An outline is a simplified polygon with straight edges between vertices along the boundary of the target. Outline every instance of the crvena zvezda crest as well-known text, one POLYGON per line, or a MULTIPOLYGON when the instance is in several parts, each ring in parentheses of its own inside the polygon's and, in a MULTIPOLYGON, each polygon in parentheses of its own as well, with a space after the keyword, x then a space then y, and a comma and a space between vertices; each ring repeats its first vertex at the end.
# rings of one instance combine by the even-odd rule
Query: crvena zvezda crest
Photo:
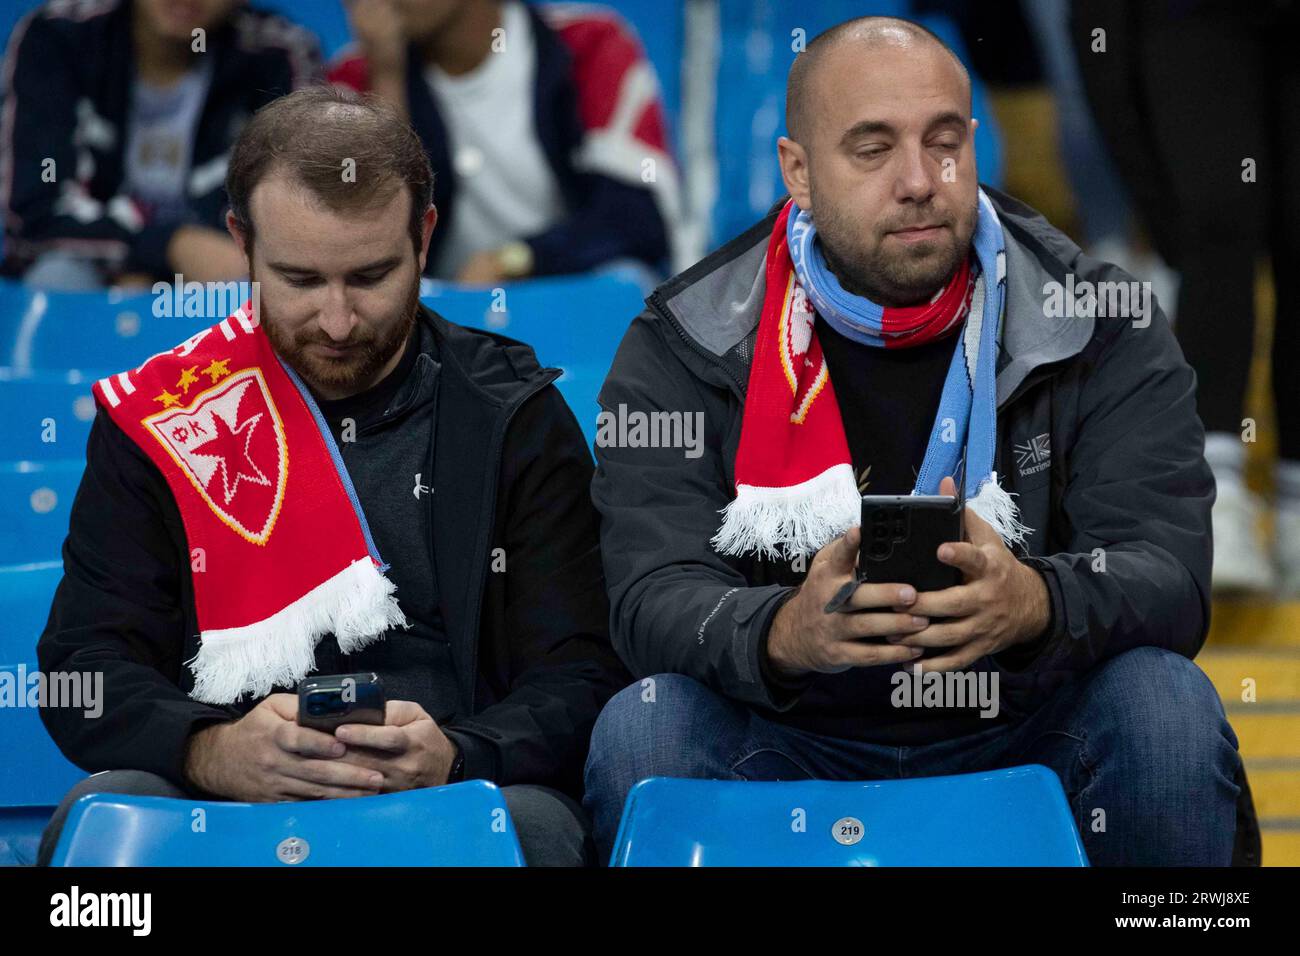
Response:
POLYGON ((220 520, 250 542, 261 545, 268 540, 283 501, 288 462, 283 426, 266 383, 259 369, 249 368, 229 376, 221 383, 200 393, 189 406, 169 408, 142 421, 162 444, 220 520))

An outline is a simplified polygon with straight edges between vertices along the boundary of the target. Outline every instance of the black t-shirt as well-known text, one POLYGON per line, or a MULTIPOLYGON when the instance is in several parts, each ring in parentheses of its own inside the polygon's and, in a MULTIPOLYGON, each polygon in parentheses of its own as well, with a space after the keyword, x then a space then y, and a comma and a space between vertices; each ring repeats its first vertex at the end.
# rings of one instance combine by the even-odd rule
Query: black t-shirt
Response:
POLYGON ((861 494, 910 494, 914 487, 936 418, 943 387, 957 343, 958 328, 936 341, 915 347, 890 349, 865 345, 843 336, 819 316, 816 321, 816 334, 822 347, 841 413, 854 471, 861 494))
POLYGON ((318 646, 317 672, 376 672, 383 680, 388 700, 413 700, 440 722, 463 713, 446 630, 440 611, 433 556, 431 442, 436 381, 429 361, 419 365, 423 325, 416 325, 395 370, 366 391, 340 400, 316 400, 336 441, 381 558, 390 566, 385 575, 396 587, 396 598, 411 628, 389 630, 385 637, 348 656, 340 654, 333 639, 318 646), (351 419, 350 440, 343 440, 345 420, 351 419))

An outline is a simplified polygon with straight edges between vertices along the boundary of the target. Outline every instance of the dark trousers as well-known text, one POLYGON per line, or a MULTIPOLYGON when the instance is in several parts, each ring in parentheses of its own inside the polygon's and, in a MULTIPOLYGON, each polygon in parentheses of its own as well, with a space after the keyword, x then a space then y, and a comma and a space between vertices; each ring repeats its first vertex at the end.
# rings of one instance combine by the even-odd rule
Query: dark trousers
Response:
MULTIPOLYGON (((552 789, 533 785, 514 785, 501 788, 528 866, 589 866, 595 861, 588 818, 580 806, 570 798, 552 789)), ((38 867, 49 865, 68 814, 76 801, 87 794, 106 793, 167 797, 179 799, 200 799, 162 777, 151 773, 133 770, 118 770, 95 774, 76 784, 64 797, 43 833, 37 860, 38 867)))
POLYGON ((1221 0, 1073 0, 1072 32, 1083 78, 1097 122, 1161 255, 1181 274, 1176 332, 1198 379, 1198 409, 1207 431, 1239 433, 1254 341, 1254 282, 1257 259, 1271 256, 1277 294, 1272 374, 1281 458, 1300 461, 1300 379, 1289 367, 1300 350, 1300 294, 1293 275, 1300 258, 1300 62, 1291 48, 1300 20, 1300 2, 1289 0, 1255 4, 1221 0), (1106 52, 1094 51, 1098 29, 1105 31, 1106 52), (1254 177, 1242 175, 1248 160, 1254 177))

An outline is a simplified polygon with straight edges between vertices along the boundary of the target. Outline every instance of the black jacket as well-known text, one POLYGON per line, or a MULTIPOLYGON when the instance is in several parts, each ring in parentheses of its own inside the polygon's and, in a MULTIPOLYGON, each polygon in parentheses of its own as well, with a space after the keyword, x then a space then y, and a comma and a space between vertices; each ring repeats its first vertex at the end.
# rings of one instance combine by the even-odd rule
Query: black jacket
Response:
POLYGON ((188 222, 224 231, 225 175, 229 151, 248 117, 275 98, 320 78, 319 44, 308 31, 278 16, 240 5, 205 39, 213 73, 196 129, 187 186, 189 211, 181 222, 142 223, 134 205, 123 191, 127 177, 124 162, 134 69, 131 1, 111 3, 89 4, 44 4, 16 26, 5 53, 6 90, 0 121, 0 152, 6 168, 0 171, 0 200, 5 214, 5 273, 17 274, 43 252, 62 249, 100 261, 108 268, 171 277, 165 252, 175 229, 188 222), (47 176, 47 160, 53 160, 54 181, 47 176))
MULTIPOLYGON (((1034 711, 1054 690, 1100 662, 1135 646, 1154 645, 1194 658, 1208 633, 1213 477, 1203 458, 1203 430, 1195 409, 1195 378, 1159 309, 1144 321, 1056 314, 1044 307, 1047 283, 1131 281, 1120 269, 1089 258, 1032 209, 988 189, 997 207, 1007 242, 1007 301, 997 379, 998 427, 997 471, 1032 531, 1021 557, 1042 571, 1051 596, 1053 624, 1040 640, 976 662, 975 670, 998 670, 1003 721, 1034 711)), ((782 686, 764 677, 768 624, 802 576, 788 563, 719 555, 709 544, 734 489, 734 465, 763 286, 762 266, 775 213, 654 293, 627 333, 599 397, 603 409, 704 411, 703 456, 687 459, 678 448, 598 447, 593 496, 602 517, 602 548, 610 590, 613 644, 635 675, 683 673, 773 719, 825 734, 903 744, 945 739, 989 727, 976 716, 890 706, 889 668, 857 669, 782 686)))
MULTIPOLYGON (((559 373, 539 366, 531 348, 499 335, 461 328, 424 309, 419 372, 438 376, 433 432, 396 428, 394 437, 430 445, 434 560, 440 614, 467 713, 444 728, 465 752, 466 776, 505 784, 538 782, 577 794, 591 728, 605 700, 629 680, 607 640, 608 611, 597 543, 597 519, 588 495, 592 458, 575 418, 552 383, 559 373), (506 561, 504 572, 490 566, 496 548, 506 561)), ((246 713, 255 699, 224 708, 191 700, 192 676, 185 664, 198 651, 197 627, 189 553, 179 512, 161 473, 101 409, 88 440, 87 468, 76 498, 63 551, 65 572, 36 652, 42 671, 103 671, 105 703, 101 718, 85 719, 75 710, 44 708, 41 715, 52 737, 69 759, 87 771, 140 768, 182 783, 186 739, 200 727, 246 713)), ((355 455, 350 468, 365 467, 368 455, 355 455)))

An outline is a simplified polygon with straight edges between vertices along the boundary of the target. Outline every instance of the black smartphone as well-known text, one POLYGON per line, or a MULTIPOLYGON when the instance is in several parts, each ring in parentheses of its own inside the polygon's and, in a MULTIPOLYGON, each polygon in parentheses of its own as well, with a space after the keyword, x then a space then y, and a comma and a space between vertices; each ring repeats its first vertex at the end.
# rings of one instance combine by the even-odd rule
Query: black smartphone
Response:
POLYGON ((348 723, 384 725, 386 700, 382 682, 376 673, 359 673, 355 674, 310 677, 301 682, 298 688, 298 725, 332 733, 337 726, 348 723))
POLYGON ((962 580, 960 569, 939 562, 936 552, 942 543, 962 541, 962 503, 953 496, 906 495, 902 496, 870 495, 862 497, 861 536, 858 576, 864 582, 911 584, 918 592, 939 590, 959 584, 962 580))

